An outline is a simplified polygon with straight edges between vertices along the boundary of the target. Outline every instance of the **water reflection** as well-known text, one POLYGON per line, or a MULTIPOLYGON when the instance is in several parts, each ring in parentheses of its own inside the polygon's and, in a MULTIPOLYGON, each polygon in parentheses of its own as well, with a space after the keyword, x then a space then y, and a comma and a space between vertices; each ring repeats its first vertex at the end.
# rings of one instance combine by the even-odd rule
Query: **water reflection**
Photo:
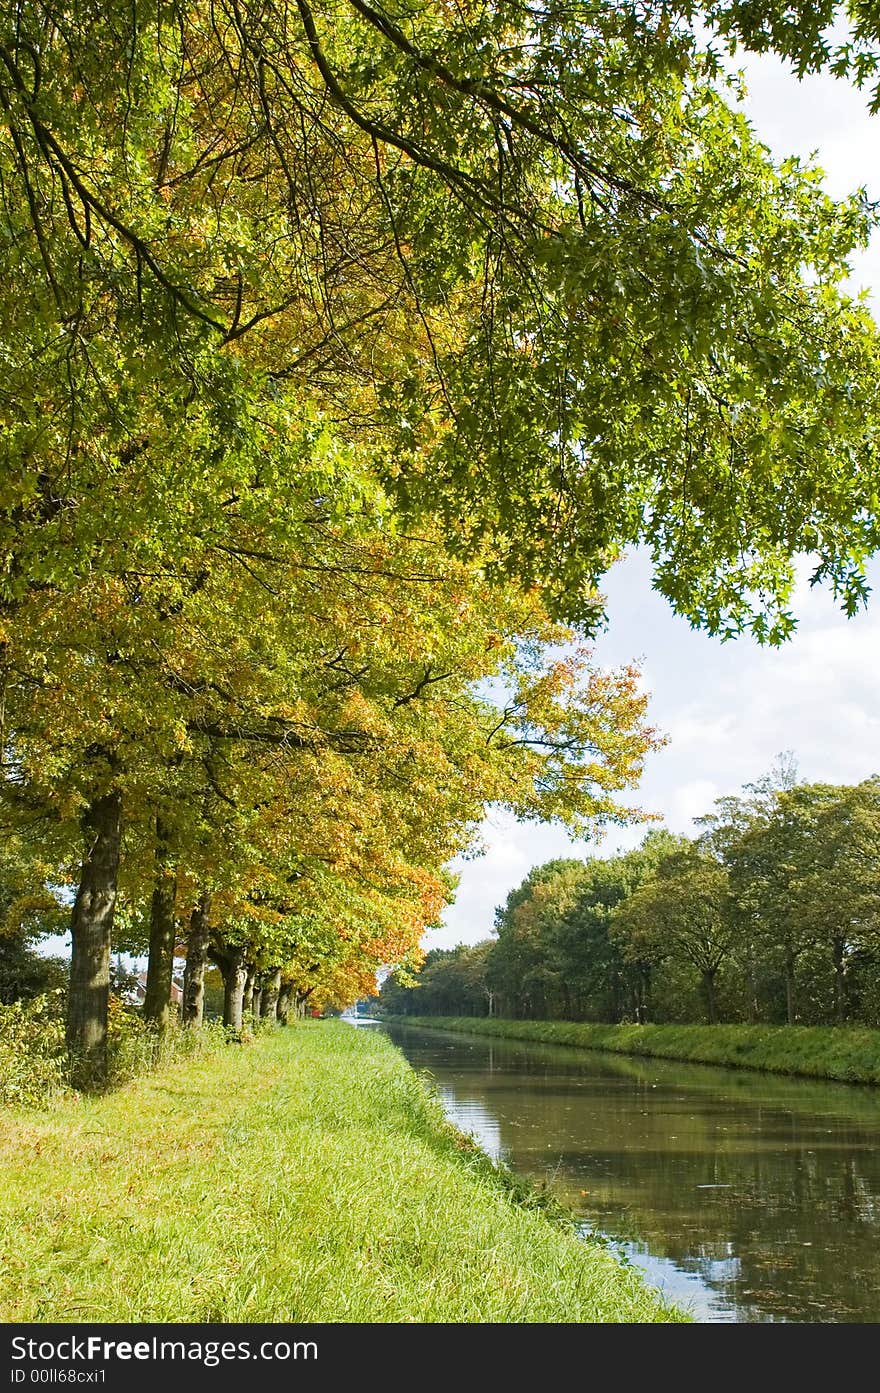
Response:
POLYGON ((495 1160, 507 1160, 507 1152, 502 1140, 500 1123, 487 1109, 479 1098, 458 1096, 454 1088, 437 1082, 436 1089, 447 1114, 461 1130, 472 1135, 487 1154, 495 1160))
POLYGON ((393 1025, 389 1032, 417 1067, 431 1072, 450 1117, 494 1156, 520 1172, 549 1181, 582 1218, 585 1230, 611 1235, 623 1255, 700 1319, 751 1321, 875 1321, 880 1319, 880 1095, 874 1090, 530 1044, 442 1034, 393 1025))

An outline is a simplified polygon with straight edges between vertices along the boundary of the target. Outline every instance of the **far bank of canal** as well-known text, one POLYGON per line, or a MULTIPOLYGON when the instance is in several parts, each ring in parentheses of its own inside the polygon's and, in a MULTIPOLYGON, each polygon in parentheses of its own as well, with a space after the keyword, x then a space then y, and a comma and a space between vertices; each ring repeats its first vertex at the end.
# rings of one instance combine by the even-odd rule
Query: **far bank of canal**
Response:
POLYGON ((690 1308, 697 1319, 712 1321, 880 1321, 880 1092, 843 1084, 806 1080, 441 1031, 389 1022, 384 1027, 415 1068, 430 1072, 450 1118, 516 1172, 549 1182, 590 1228, 611 1236, 624 1254, 673 1300, 690 1308))

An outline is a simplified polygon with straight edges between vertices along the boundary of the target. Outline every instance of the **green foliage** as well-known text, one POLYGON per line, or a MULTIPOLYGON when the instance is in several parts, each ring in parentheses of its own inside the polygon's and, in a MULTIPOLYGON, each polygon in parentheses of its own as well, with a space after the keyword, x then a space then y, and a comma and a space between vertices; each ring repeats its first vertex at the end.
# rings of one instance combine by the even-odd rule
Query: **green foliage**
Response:
MULTIPOLYGON (((25 949, 40 937, 63 933, 68 926, 70 910, 52 873, 58 870, 51 856, 46 855, 45 841, 31 825, 22 833, 6 831, 0 844, 0 951, 6 946, 13 952, 12 945, 25 949)), ((8 781, 11 772, 7 769, 4 775, 8 781)))
POLYGON ((450 950, 435 949, 428 951, 416 978, 411 975, 402 983, 394 973, 383 983, 379 998, 379 1006, 383 1012, 393 1015, 414 1013, 436 1015, 480 1014, 489 1008, 493 992, 487 981, 487 969, 493 954, 494 943, 488 941, 472 946, 460 945, 450 950))
POLYGON ((67 1056, 66 1052, 62 992, 56 991, 50 994, 0 1007, 0 1104, 43 1107, 69 1095, 67 1056))
MULTIPOLYGON (((363 478, 343 464, 346 446, 361 450, 403 511, 439 516, 448 544, 545 591, 560 612, 591 623, 599 608, 594 585, 621 547, 641 539, 653 550, 658 586, 693 623, 778 641, 790 633, 791 555, 804 551, 849 610, 865 601, 864 557, 877 543, 874 513, 876 334, 866 313, 835 290, 875 217, 863 194, 835 204, 822 191, 817 171, 792 159, 777 168, 742 116, 729 108, 717 64, 665 8, 591 4, 421 5, 393 18, 365 5, 274 1, 223 23, 208 12, 87 0, 72 23, 64 10, 25 2, 0 27, 4 219, 9 291, 4 298, 8 549, 7 586, 14 604, 33 586, 67 586, 93 571, 192 583, 200 573, 192 542, 204 539, 260 442, 291 482, 302 468, 316 480, 305 495, 335 510, 353 505, 363 478), (291 451, 280 448, 270 422, 286 418, 291 451)), ((783 46, 794 31, 787 13, 767 39, 783 46)), ((724 5, 699 11, 722 22, 724 5)))
POLYGON ((31 828, 28 837, 5 834, 0 847, 0 1008, 35 999, 33 1010, 4 1017, 10 1035, 0 1046, 11 1054, 6 1085, 29 1097, 49 1096, 55 1088, 51 1042, 53 1034, 51 1003, 62 1000, 68 981, 68 965, 65 960, 41 954, 33 947, 39 938, 65 931, 69 918, 69 908, 63 903, 42 846, 31 828), (25 1022, 33 1023, 34 1069, 31 1083, 27 1082, 22 1071, 27 1032, 25 1022), (13 1053, 20 1062, 12 1065, 13 1053))
POLYGON ((0 1005, 6 1005, 40 996, 66 988, 69 965, 66 960, 56 957, 45 957, 35 951, 18 937, 0 936, 0 1005))
POLYGON ((880 855, 880 781, 875 777, 853 787, 802 783, 756 793, 738 808, 733 820, 723 809, 710 834, 716 837, 726 815, 729 821, 721 839, 723 859, 729 868, 731 886, 742 912, 740 939, 744 963, 761 957, 783 975, 789 1024, 804 1011, 803 971, 811 968, 814 979, 823 959, 832 981, 819 1015, 841 1022, 849 1015, 861 1016, 868 1003, 859 1000, 854 989, 866 961, 876 959, 880 933, 880 885, 877 868, 880 855))
POLYGON ((223 1011, 223 983, 219 971, 214 967, 210 967, 207 971, 205 977, 205 993, 204 1006, 206 1019, 221 1019, 223 1011))
POLYGON ((555 1016, 615 1020, 628 1010, 636 1014, 643 986, 644 964, 634 956, 628 961, 612 931, 615 907, 627 898, 681 842, 663 830, 649 832, 640 848, 626 855, 604 859, 553 861, 535 869, 496 913, 497 946, 492 955, 489 977, 498 990, 502 1014, 555 1016))
POLYGON ((707 5, 695 5, 686 0, 671 7, 675 12, 691 18, 698 14, 726 41, 733 52, 740 47, 761 53, 772 52, 788 59, 799 77, 807 73, 826 71, 854 82, 860 87, 872 84, 869 109, 875 114, 880 108, 880 85, 876 81, 880 62, 880 22, 873 0, 798 0, 794 3, 779 4, 777 0, 710 0, 707 5))
POLYGON ((685 960, 699 973, 705 995, 706 1015, 710 1024, 717 1020, 715 981, 719 970, 731 953, 736 937, 738 919, 726 869, 722 863, 698 845, 688 845, 661 858, 652 875, 618 906, 613 917, 613 934, 623 947, 624 958, 635 963, 656 965, 673 956, 685 960))
MULTIPOLYGON (((71 1064, 65 1042, 66 990, 57 989, 33 999, 0 1006, 0 1104, 42 1108, 75 1096, 69 1082, 71 1064)), ((148 1071, 179 1066, 203 1054, 214 1056, 227 1040, 222 1026, 213 1022, 197 1033, 176 1029, 160 1033, 146 1026, 137 1010, 125 1005, 117 998, 111 998, 108 1039, 110 1060, 107 1074, 100 1082, 107 1088, 119 1087, 148 1071)))
POLYGON ((227 1044, 227 1034, 220 1023, 210 1022, 199 1031, 187 1031, 176 1026, 160 1032, 144 1022, 138 1010, 126 1006, 116 998, 111 998, 108 1038, 108 1071, 101 1084, 105 1089, 118 1087, 154 1070, 189 1066, 188 1062, 203 1054, 213 1058, 227 1044))
POLYGON ((697 820, 703 829, 695 841, 652 830, 637 851, 607 858, 556 860, 534 868, 496 913, 496 941, 432 955, 425 977, 412 984, 389 983, 381 997, 389 1014, 498 1016, 617 1022, 765 1021, 811 1024, 878 1023, 876 986, 880 969, 880 781, 875 777, 853 786, 798 784, 792 761, 783 759, 766 778, 746 787, 742 796, 718 799, 714 812, 697 820))

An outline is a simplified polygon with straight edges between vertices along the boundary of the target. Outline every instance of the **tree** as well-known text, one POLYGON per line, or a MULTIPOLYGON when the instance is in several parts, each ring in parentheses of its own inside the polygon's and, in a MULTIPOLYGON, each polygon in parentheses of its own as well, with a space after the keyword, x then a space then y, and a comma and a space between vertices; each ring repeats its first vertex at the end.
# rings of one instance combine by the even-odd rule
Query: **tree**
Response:
POLYGON ((504 1012, 527 1017, 540 1017, 554 1014, 561 996, 563 984, 557 966, 550 962, 548 936, 558 916, 570 902, 578 880, 583 871, 583 863, 572 859, 557 859, 534 868, 520 885, 511 891, 504 906, 496 910, 494 926, 497 942, 491 958, 490 979, 498 991, 504 1012))
POLYGON ((28 940, 19 935, 1 935, 0 940, 0 1005, 8 1005, 20 1000, 27 1000, 57 989, 66 989, 68 978, 68 964, 58 956, 48 957, 35 951, 28 940))
MULTIPOLYGON (((764 919, 758 898, 749 891, 744 891, 744 861, 762 844, 760 829, 771 820, 778 806, 779 795, 797 786, 797 760, 791 750, 780 752, 768 772, 756 781, 746 784, 740 795, 727 795, 715 801, 713 812, 694 819, 701 830, 699 842, 726 866, 731 875, 735 894, 731 911, 740 921, 731 952, 741 968, 748 985, 748 1019, 756 1023, 771 1005, 766 999, 774 972, 771 962, 775 949, 772 929, 764 919)), ((794 955, 788 957, 786 999, 790 1006, 793 989, 794 962, 807 945, 803 944, 794 955)), ((792 946, 798 937, 793 933, 792 946)))
POLYGON ((833 800, 834 790, 828 785, 799 785, 792 789, 774 792, 764 806, 756 811, 731 850, 729 859, 731 885, 734 895, 751 922, 756 941, 769 961, 781 961, 785 993, 785 1011, 788 1024, 795 1024, 798 1015, 797 974, 799 962, 816 941, 816 924, 805 911, 800 885, 811 864, 814 847, 812 831, 813 817, 820 804, 833 800))
POLYGON ((681 846, 680 840, 662 828, 649 831, 639 848, 621 855, 589 861, 573 903, 560 918, 553 937, 561 957, 561 965, 575 1000, 578 1017, 616 1021, 628 1016, 639 1021, 647 1018, 651 993, 653 964, 645 957, 625 956, 613 929, 616 907, 627 900, 665 857, 681 846))
POLYGON ((662 859, 652 876, 618 907, 614 915, 615 932, 622 938, 624 956, 633 959, 664 957, 677 957, 695 968, 699 973, 708 1024, 715 1024, 718 1020, 715 984, 718 971, 730 953, 735 939, 736 925, 733 917, 727 872, 721 864, 697 845, 690 845, 662 859))
POLYGON ((800 836, 788 883, 793 912, 799 916, 812 940, 830 955, 834 974, 832 1020, 841 1025, 847 1016, 847 981, 849 964, 859 954, 876 952, 880 927, 880 782, 876 777, 854 786, 803 785, 780 797, 780 816, 799 821, 800 836))
POLYGON ((493 1013, 489 1008, 492 997, 491 989, 487 985, 487 967, 495 945, 489 940, 470 946, 461 944, 449 950, 433 949, 426 954, 417 979, 400 980, 392 975, 383 984, 379 999, 382 1009, 390 1015, 479 1016, 493 1013))
POLYGON ((638 850, 616 857, 554 860, 532 870, 520 886, 509 894, 506 905, 496 912, 497 945, 491 955, 488 980, 499 988, 503 1004, 517 1013, 618 1021, 628 1009, 640 1020, 647 1011, 651 966, 646 958, 625 957, 613 930, 615 910, 681 841, 663 830, 649 832, 638 850))

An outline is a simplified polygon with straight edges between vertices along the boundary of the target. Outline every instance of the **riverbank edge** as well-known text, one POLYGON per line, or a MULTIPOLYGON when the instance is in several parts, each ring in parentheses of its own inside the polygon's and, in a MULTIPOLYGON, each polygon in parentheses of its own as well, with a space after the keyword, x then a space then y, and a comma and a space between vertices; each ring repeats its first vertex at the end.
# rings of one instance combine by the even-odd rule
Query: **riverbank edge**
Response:
POLYGON ((438 1096, 385 1035, 334 1021, 301 1022, 180 1070, 163 1068, 99 1097, 60 1102, 44 1112, 4 1109, 0 1141, 0 1266, 7 1274, 0 1321, 318 1322, 629 1323, 680 1322, 689 1319, 601 1245, 574 1236, 574 1217, 541 1188, 512 1175, 446 1119, 438 1096))
POLYGON ((658 1058, 872 1086, 880 1086, 880 1031, 867 1028, 788 1026, 716 1025, 601 1025, 574 1022, 509 1020, 504 1018, 388 1016, 394 1023, 575 1047, 602 1052, 658 1058))

